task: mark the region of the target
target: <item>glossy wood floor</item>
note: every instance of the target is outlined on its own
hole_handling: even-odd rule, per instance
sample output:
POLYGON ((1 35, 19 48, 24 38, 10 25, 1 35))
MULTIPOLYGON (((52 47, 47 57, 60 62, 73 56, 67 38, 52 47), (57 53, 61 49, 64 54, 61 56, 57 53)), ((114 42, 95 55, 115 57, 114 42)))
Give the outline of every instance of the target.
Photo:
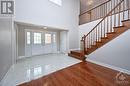
POLYGON ((125 82, 119 82, 119 80, 117 84, 116 76, 118 72, 110 69, 108 68, 103 67, 89 62, 82 62, 78 64, 72 66, 59 71, 53 73, 36 80, 30 81, 32 82, 25 83, 21 85, 18 86, 130 86, 130 76, 125 74, 126 80, 125 78, 125 82))

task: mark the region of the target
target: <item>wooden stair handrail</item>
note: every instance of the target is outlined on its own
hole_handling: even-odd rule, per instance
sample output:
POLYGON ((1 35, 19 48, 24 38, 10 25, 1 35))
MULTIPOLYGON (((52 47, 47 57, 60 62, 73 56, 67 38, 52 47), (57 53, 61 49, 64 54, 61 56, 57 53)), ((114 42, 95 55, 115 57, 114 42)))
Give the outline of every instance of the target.
POLYGON ((86 35, 85 34, 85 38, 98 26, 101 22, 113 12, 124 0, 123 0, 119 2, 108 14, 104 17, 103 18, 91 31, 86 35))

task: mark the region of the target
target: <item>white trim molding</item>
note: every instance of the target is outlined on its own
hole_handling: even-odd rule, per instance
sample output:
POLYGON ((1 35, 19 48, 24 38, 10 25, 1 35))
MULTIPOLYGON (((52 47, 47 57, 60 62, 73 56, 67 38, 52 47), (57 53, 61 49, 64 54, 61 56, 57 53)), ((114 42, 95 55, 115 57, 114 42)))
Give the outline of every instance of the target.
POLYGON ((63 52, 57 51, 53 53, 51 53, 41 54, 28 56, 19 56, 17 59, 17 61, 23 59, 30 57, 30 58, 36 56, 46 55, 51 54, 59 54, 63 52))
POLYGON ((128 70, 118 67, 104 63, 93 60, 89 59, 86 59, 86 61, 90 62, 103 66, 117 71, 128 74, 129 76, 130 74, 130 70, 128 70))

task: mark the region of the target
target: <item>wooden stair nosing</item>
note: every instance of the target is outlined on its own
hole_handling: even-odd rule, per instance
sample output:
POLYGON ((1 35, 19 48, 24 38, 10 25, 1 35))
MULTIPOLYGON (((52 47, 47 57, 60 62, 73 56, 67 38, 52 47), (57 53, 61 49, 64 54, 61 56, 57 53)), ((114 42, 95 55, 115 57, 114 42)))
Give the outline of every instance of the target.
POLYGON ((76 58, 80 60, 84 60, 85 56, 79 56, 69 53, 68 52, 68 56, 70 56, 76 58))
POLYGON ((108 39, 111 39, 109 38, 116 36, 114 35, 118 33, 113 33, 115 34, 107 34, 108 39))
POLYGON ((112 27, 115 28, 121 28, 126 26, 122 25, 120 26, 112 27))
POLYGON ((108 40, 108 37, 102 37, 101 40, 102 44, 105 40, 108 40))
POLYGON ((102 45, 103 41, 99 41, 101 42, 97 41, 96 44, 98 46, 102 45))
POLYGON ((75 50, 70 52, 70 53, 74 54, 79 55, 83 52, 79 50, 75 50))
POLYGON ((96 43, 95 45, 91 45, 91 47, 97 47, 96 43))
POLYGON ((107 32, 109 33, 105 33, 108 34, 115 34, 117 32, 107 32))
POLYGON ((130 19, 125 20, 121 21, 121 22, 125 22, 130 21, 130 19))
POLYGON ((130 28, 130 21, 126 21, 128 22, 123 22, 123 24, 126 28, 130 28))
POLYGON ((96 41, 96 43, 103 43, 100 41, 96 41))
POLYGON ((101 37, 101 39, 108 39, 108 37, 101 37))
POLYGON ((120 29, 114 29, 117 34, 119 34, 123 32, 129 28, 122 28, 120 29))

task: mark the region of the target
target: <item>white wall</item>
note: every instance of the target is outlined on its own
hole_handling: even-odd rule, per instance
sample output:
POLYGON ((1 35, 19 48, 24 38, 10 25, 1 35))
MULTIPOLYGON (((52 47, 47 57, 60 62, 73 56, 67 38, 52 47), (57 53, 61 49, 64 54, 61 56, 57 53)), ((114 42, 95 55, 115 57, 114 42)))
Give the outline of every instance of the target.
POLYGON ((102 47, 98 49, 94 52, 86 57, 88 57, 88 59, 99 62, 107 64, 121 68, 125 69, 130 71, 130 61, 129 63, 130 59, 130 38, 129 40, 130 34, 130 30, 127 31, 121 35, 119 36, 115 39, 111 41, 102 47))
POLYGON ((15 5, 16 3, 16 16, 15 21, 25 22, 26 23, 30 23, 38 25, 48 26, 53 27, 64 29, 68 29, 69 31, 69 47, 70 49, 77 48, 78 48, 79 43, 78 40, 78 24, 79 8, 79 0, 61 0, 63 1, 63 5, 61 6, 59 6, 53 3, 48 0, 16 0, 15 5))
MULTIPOLYGON (((106 64, 120 68, 125 69, 130 71, 130 62, 129 64, 130 58, 130 38, 129 40, 130 34, 130 30, 128 30, 128 31, 122 34, 116 38, 105 45, 98 49, 94 52, 87 56, 88 58, 86 59, 94 62, 96 62, 106 64)), ((98 21, 95 21, 79 26, 79 35, 80 33, 79 38, 80 38, 84 35, 82 34, 86 34, 101 20, 96 20, 98 21)))
POLYGON ((94 28, 97 24, 97 22, 98 24, 101 19, 98 20, 84 24, 79 26, 79 39, 80 39, 94 28))
POLYGON ((12 40, 11 42, 12 32, 11 34, 12 30, 12 19, 8 18, 0 18, 0 82, 2 80, 5 75, 6 74, 13 63, 14 61, 13 62, 14 58, 13 59, 12 55, 13 57, 12 52, 11 50, 13 50, 12 47, 12 40))

